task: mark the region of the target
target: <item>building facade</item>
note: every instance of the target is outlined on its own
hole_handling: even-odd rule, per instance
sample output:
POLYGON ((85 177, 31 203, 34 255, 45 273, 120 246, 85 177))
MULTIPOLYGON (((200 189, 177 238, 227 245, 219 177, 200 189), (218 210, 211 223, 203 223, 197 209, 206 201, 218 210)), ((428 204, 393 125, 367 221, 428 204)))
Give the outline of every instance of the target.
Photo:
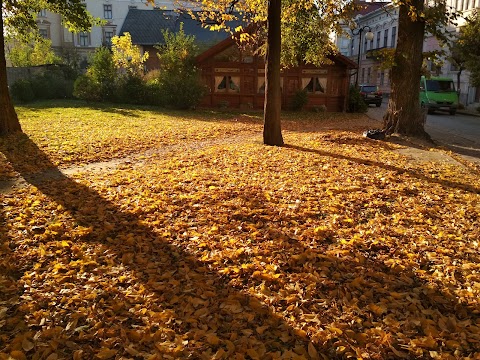
POLYGON ((61 17, 57 14, 46 11, 41 11, 37 17, 37 24, 41 35, 51 40, 53 48, 59 53, 71 50, 75 50, 76 54, 79 58, 80 62, 85 64, 90 54, 97 48, 103 45, 109 45, 112 37, 120 34, 121 29, 130 9, 138 9, 155 11, 159 9, 174 9, 173 1, 165 0, 161 0, 155 1, 155 6, 149 5, 143 0, 85 0, 84 2, 87 9, 93 17, 103 20, 104 24, 100 26, 94 26, 90 32, 72 33, 62 25, 61 17))
MULTIPOLYGON (((380 62, 375 55, 375 50, 392 49, 396 48, 398 29, 398 8, 389 2, 359 2, 363 7, 354 18, 358 28, 351 30, 346 28, 345 32, 350 35, 341 35, 336 37, 336 44, 342 54, 355 61, 359 65, 358 74, 358 84, 366 83, 378 85, 380 90, 388 96, 390 92, 390 80, 389 71, 381 69, 380 62), (365 34, 370 29, 374 37, 369 41, 365 39, 365 34), (364 29, 361 41, 357 29, 364 29)), ((460 102, 466 106, 479 103, 480 89, 470 85, 468 70, 460 71, 449 60, 448 52, 442 59, 441 66, 437 67, 433 61, 427 61, 427 69, 434 75, 450 77, 454 80, 460 93, 460 102)), ((449 30, 456 33, 465 23, 465 18, 472 14, 475 9, 480 9, 480 0, 448 0, 447 5, 450 9, 462 12, 462 17, 458 17, 458 24, 449 30)), ((427 33, 424 43, 423 51, 427 52, 447 49, 441 47, 437 39, 427 33)), ((351 83, 355 83, 356 77, 355 72, 351 78, 351 83)))

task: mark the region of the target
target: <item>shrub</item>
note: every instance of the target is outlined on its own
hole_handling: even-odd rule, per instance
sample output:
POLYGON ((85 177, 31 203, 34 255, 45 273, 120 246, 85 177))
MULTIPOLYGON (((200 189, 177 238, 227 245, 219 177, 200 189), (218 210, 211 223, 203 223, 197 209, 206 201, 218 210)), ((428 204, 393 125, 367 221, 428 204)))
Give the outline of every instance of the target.
POLYGON ((194 74, 187 74, 189 75, 169 73, 163 76, 160 81, 160 93, 162 97, 162 101, 167 107, 171 107, 177 109, 190 109, 195 107, 200 101, 204 95, 206 90, 205 86, 201 82, 199 78, 194 74))
POLYGON ((16 100, 20 101, 21 102, 30 102, 34 100, 35 99, 35 95, 32 89, 31 83, 29 80, 25 80, 21 79, 23 80, 19 80, 12 85, 11 89, 12 97, 16 100))
POLYGON ((127 74, 119 79, 116 83, 116 95, 114 100, 122 103, 137 104, 146 104, 147 102, 145 97, 146 91, 146 84, 142 78, 134 74, 127 74))
POLYGON ((290 109, 294 111, 299 111, 303 109, 306 105, 308 102, 308 95, 306 90, 300 90, 296 92, 292 98, 290 106, 290 109))
POLYGON ((195 44, 195 37, 184 33, 182 23, 178 32, 174 34, 167 30, 162 32, 166 44, 156 47, 159 51, 158 56, 161 65, 159 81, 161 94, 163 103, 167 106, 179 109, 185 109, 194 108, 200 101, 204 95, 206 90, 199 77, 195 65, 195 55, 198 50, 195 44))
POLYGON ((359 90, 355 85, 351 85, 349 91, 349 97, 348 102, 347 111, 351 113, 363 113, 367 112, 368 108, 368 106, 364 101, 361 95, 359 90))
POLYGON ((85 75, 81 75, 81 76, 77 78, 74 84, 74 88, 73 95, 78 98, 88 101, 101 101, 102 95, 97 84, 93 82, 93 81, 89 76, 85 75))
POLYGON ((65 79, 64 73, 61 71, 48 71, 43 74, 32 78, 31 82, 33 91, 36 99, 54 99, 71 98, 73 95, 73 81, 65 79))

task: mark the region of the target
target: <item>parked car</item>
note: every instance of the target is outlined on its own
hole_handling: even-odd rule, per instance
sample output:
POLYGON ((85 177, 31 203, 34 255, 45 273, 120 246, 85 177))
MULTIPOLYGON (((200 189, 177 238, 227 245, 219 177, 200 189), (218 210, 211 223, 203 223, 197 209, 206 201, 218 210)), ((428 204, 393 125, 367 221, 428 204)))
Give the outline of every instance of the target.
POLYGON ((428 113, 432 113, 436 110, 442 110, 440 109, 448 110, 451 115, 455 115, 458 107, 458 94, 455 88, 453 80, 451 78, 441 77, 433 77, 427 78, 422 75, 420 83, 420 103, 422 107, 427 109, 428 113))
POLYGON ((359 89, 360 93, 367 105, 371 104, 375 104, 378 107, 380 107, 383 99, 382 92, 378 90, 378 86, 374 85, 363 84, 359 86, 359 89))

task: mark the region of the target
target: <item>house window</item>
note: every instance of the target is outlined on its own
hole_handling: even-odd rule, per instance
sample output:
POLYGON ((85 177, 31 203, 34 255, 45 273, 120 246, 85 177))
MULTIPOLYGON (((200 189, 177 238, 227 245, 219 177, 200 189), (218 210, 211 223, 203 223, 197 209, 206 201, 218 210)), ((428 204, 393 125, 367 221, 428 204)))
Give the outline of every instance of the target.
POLYGON ((385 80, 385 73, 382 71, 380 74, 380 85, 382 85, 383 87, 385 80))
POLYGON ((367 71, 367 83, 370 83, 371 69, 372 68, 368 68, 367 71))
POLYGON ((90 44, 90 38, 89 33, 85 32, 80 32, 78 36, 79 44, 81 46, 89 46, 90 44))
POLYGON ((238 76, 215 76, 215 92, 240 92, 240 77, 238 76))
POLYGON ((391 47, 396 47, 396 33, 397 29, 396 27, 392 27, 391 42, 391 47))
POLYGON ((326 93, 326 87, 327 79, 324 77, 321 78, 317 77, 312 77, 308 78, 302 78, 302 88, 308 92, 306 93, 317 94, 326 93))
POLYGON ((388 29, 385 29, 384 34, 383 46, 386 48, 387 46, 388 48, 388 29))
POLYGON ((113 18, 112 9, 112 5, 110 4, 105 4, 104 6, 103 4, 104 12, 104 19, 111 19, 113 18))
POLYGON ((46 9, 43 9, 39 11, 37 15, 39 16, 37 17, 45 17, 47 16, 46 11, 46 9))
POLYGON ((48 30, 44 28, 40 28, 39 31, 39 35, 43 38, 47 39, 48 37, 48 30))
POLYGON ((376 47, 377 49, 380 48, 381 32, 379 31, 378 33, 377 31, 376 47))
POLYGON ((107 46, 111 46, 111 39, 112 39, 114 35, 114 31, 112 30, 104 30, 104 40, 103 40, 105 45, 107 46))
POLYGON ((362 68, 361 82, 364 83, 365 77, 365 68, 362 68))

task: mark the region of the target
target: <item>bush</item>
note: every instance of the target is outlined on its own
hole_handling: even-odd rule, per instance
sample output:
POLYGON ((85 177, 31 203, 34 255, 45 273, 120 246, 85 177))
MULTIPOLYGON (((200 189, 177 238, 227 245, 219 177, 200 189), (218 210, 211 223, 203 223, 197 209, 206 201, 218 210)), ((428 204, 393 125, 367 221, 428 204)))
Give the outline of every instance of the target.
POLYGON ((102 95, 98 86, 98 84, 94 83, 90 77, 86 75, 82 75, 77 78, 74 84, 74 88, 73 95, 78 98, 83 100, 90 101, 102 101, 102 95))
POLYGON ((31 81, 33 91, 36 99, 56 99, 71 98, 73 95, 73 81, 65 79, 65 77, 62 71, 48 71, 42 75, 34 77, 31 81))
POLYGON ((11 87, 11 93, 14 100, 17 100, 21 102, 30 102, 34 100, 35 100, 35 95, 32 89, 31 82, 28 80, 18 80, 18 81, 14 83, 11 87))
POLYGON ((347 108, 347 112, 354 113, 363 113, 367 112, 368 108, 368 106, 364 101, 362 97, 358 88, 354 85, 350 85, 349 94, 349 99, 347 108))
POLYGON ((161 101, 165 104, 165 106, 177 109, 189 109, 194 108, 200 102, 206 91, 205 87, 200 80, 195 74, 182 75, 169 73, 164 75, 160 80, 160 92, 162 99, 161 101))
POLYGON ((141 77, 132 74, 128 74, 125 76, 120 78, 115 85, 116 89, 116 95, 114 100, 122 103, 135 104, 147 104, 147 100, 149 100, 145 97, 146 91, 146 85, 144 81, 141 77))

